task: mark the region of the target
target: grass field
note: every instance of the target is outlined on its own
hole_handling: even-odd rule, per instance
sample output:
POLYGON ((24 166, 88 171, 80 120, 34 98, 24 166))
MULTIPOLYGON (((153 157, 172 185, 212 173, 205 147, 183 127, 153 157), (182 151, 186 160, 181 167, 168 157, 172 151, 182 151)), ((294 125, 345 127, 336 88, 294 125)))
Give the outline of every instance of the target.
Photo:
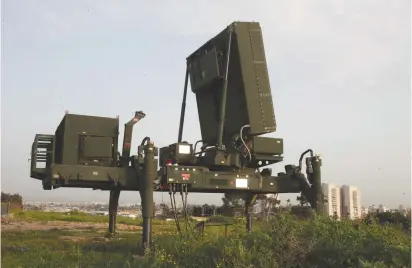
MULTIPOLYGON (((59 221, 78 222, 101 223, 107 223, 109 217, 105 216, 91 216, 85 213, 81 212, 73 211, 69 213, 52 212, 34 211, 23 211, 15 213, 14 212, 15 218, 22 220, 29 221, 59 221)), ((117 223, 135 225, 137 221, 131 218, 122 216, 117 216, 117 223)))
POLYGON ((282 214, 267 223, 255 222, 253 233, 249 235, 245 233, 243 220, 236 221, 229 229, 228 237, 224 237, 224 227, 207 227, 204 237, 192 232, 189 239, 176 234, 174 223, 156 220, 153 227, 155 250, 140 258, 137 254, 140 250, 141 229, 138 225, 140 220, 122 219, 124 228, 119 228, 116 236, 109 238, 104 237, 107 227, 107 217, 72 214, 36 212, 22 212, 16 214, 14 222, 2 226, 1 252, 2 256, 1 267, 153 267, 307 267, 411 267, 411 241, 409 235, 396 226, 383 226, 376 224, 362 224, 355 226, 352 222, 346 221, 335 222, 325 217, 317 217, 312 220, 297 220, 288 214, 282 214), (125 227, 132 226, 132 230, 125 227), (42 228, 47 225, 51 228, 42 228))

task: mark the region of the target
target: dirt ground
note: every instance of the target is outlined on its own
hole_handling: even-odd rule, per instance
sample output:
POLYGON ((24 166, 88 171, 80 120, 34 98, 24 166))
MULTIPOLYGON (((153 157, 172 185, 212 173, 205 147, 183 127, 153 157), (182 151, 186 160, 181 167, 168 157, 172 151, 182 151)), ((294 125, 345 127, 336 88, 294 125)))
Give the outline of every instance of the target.
MULTIPOLYGON (((97 223, 77 222, 55 221, 47 221, 43 222, 37 221, 27 222, 29 221, 22 221, 14 220, 7 223, 1 224, 1 231, 15 231, 38 230, 48 230, 52 229, 67 230, 88 230, 93 229, 101 231, 106 231, 108 227, 108 223, 97 223)), ((142 227, 138 226, 127 225, 118 223, 116 226, 116 230, 121 231, 132 231, 141 230, 142 227)))

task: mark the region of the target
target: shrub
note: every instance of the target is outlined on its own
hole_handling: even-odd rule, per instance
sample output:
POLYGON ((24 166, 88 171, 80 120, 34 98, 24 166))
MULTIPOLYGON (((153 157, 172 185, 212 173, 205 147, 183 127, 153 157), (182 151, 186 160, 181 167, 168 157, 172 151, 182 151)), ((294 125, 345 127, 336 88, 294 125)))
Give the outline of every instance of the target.
MULTIPOLYGON (((337 267, 410 267, 411 258, 410 253, 411 247, 409 237, 397 229, 390 226, 384 226, 377 224, 366 224, 362 223, 357 225, 350 221, 335 221, 329 218, 315 215, 314 219, 299 220, 291 214, 280 214, 267 223, 263 223, 255 227, 255 231, 251 234, 242 233, 234 234, 228 240, 221 236, 210 234, 200 242, 200 239, 182 240, 175 237, 167 242, 159 238, 158 244, 159 252, 162 252, 161 258, 168 256, 169 262, 174 262, 179 267, 337 267)), ((156 259, 152 265, 160 265, 160 259, 156 259)))

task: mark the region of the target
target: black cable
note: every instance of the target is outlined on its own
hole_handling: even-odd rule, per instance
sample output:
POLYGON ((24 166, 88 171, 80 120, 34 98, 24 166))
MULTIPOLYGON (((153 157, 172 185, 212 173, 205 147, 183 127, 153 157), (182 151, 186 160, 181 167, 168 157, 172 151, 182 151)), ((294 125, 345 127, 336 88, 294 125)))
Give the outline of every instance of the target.
POLYGON ((312 150, 311 149, 307 149, 309 150, 304 151, 301 155, 299 159, 299 171, 301 171, 302 167, 302 161, 305 154, 310 153, 311 157, 315 156, 314 155, 312 150))
POLYGON ((175 197, 176 191, 176 185, 174 185, 173 194, 173 199, 175 211, 175 215, 177 227, 180 234, 181 236, 182 234, 182 232, 180 224, 179 219, 178 211, 175 197))
MULTIPOLYGON (((187 214, 187 204, 188 188, 188 184, 185 184, 185 204, 186 216, 187 214)), ((193 234, 193 229, 190 223, 188 218, 187 217, 187 222, 190 230, 193 234)))
POLYGON ((196 149, 199 142, 203 142, 203 140, 200 140, 196 141, 196 142, 194 146, 193 152, 196 153, 196 149))
POLYGON ((172 197, 172 190, 173 192, 172 187, 173 187, 172 184, 169 184, 169 191, 171 206, 172 211, 175 222, 175 224, 177 228, 179 233, 181 233, 180 226, 178 222, 178 221, 175 208, 174 209, 174 205, 172 197))
POLYGON ((174 183, 173 188, 173 201, 175 209, 175 216, 178 230, 181 235, 180 221, 179 223, 179 221, 177 213, 177 208, 175 196, 176 192, 175 187, 176 186, 174 183))
POLYGON ((141 145, 142 147, 146 142, 150 142, 150 137, 146 137, 142 140, 141 145))
POLYGON ((185 202, 183 194, 183 189, 185 184, 184 184, 182 185, 181 186, 180 193, 182 201, 183 210, 183 214, 185 225, 185 231, 187 235, 188 232, 187 215, 186 206, 185 207, 185 202))
POLYGON ((184 184, 184 190, 185 198, 184 196, 185 201, 184 202, 186 217, 187 223, 191 232, 193 232, 193 230, 189 220, 188 213, 187 201, 188 191, 188 184, 184 184))
MULTIPOLYGON (((146 142, 150 142, 151 139, 149 139, 151 138, 146 136, 142 141, 141 144, 141 146, 144 146, 146 142)), ((143 149, 140 153, 139 151, 139 156, 143 157, 144 153, 144 151, 143 149)))
POLYGON ((210 146, 202 141, 203 145, 201 147, 199 152, 195 152, 194 155, 197 155, 202 156, 200 155, 207 151, 208 148, 213 148, 216 146, 210 146))
POLYGON ((169 184, 169 194, 171 206, 172 214, 173 212, 173 217, 175 221, 175 225, 177 225, 176 220, 176 218, 174 212, 174 208, 172 200, 172 186, 173 185, 169 184))

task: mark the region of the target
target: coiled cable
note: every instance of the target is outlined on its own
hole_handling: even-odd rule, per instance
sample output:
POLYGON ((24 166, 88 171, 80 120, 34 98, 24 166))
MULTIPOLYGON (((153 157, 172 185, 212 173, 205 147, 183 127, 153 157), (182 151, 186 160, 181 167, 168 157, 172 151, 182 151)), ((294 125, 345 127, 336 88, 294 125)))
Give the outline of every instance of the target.
POLYGON ((243 138, 243 132, 244 128, 249 127, 250 129, 250 125, 245 125, 241 127, 240 132, 240 138, 248 153, 249 158, 249 162, 252 159, 250 150, 249 149, 246 143, 243 138))

